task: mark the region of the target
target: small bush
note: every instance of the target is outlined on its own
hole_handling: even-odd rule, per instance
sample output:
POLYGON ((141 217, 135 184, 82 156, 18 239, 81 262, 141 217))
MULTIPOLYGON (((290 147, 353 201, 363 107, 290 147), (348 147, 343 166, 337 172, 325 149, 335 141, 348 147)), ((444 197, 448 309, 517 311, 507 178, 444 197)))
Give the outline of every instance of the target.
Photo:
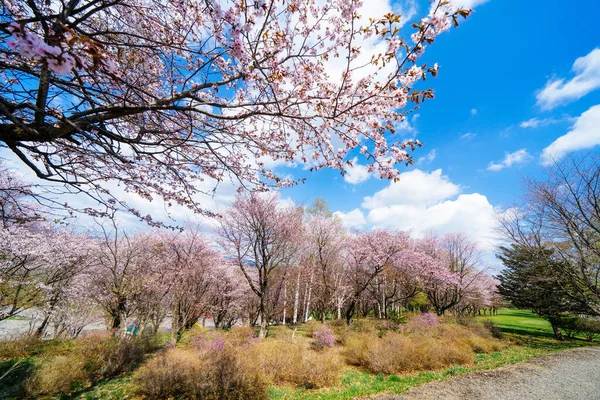
POLYGON ((133 378, 133 391, 142 397, 151 399, 164 398, 202 399, 211 400, 266 399, 268 395, 268 382, 258 369, 252 366, 235 347, 226 344, 222 349, 200 353, 190 350, 171 348, 151 360, 136 371, 133 378))
POLYGON ((311 388, 317 388, 334 385, 339 383, 343 362, 334 350, 330 349, 318 352, 313 351, 305 345, 274 339, 261 342, 252 348, 252 352, 249 356, 266 375, 271 382, 281 384, 291 384, 302 387, 311 388))
POLYGON ((418 329, 423 328, 431 328, 437 326, 440 322, 439 317, 434 313, 423 313, 412 319, 409 323, 410 326, 418 329))
POLYGON ((84 358, 80 355, 75 356, 59 356, 53 359, 51 362, 43 363, 30 380, 26 384, 26 389, 28 393, 35 396, 44 395, 51 395, 59 393, 67 393, 78 388, 83 387, 88 384, 88 376, 84 368, 84 358))
POLYGON ((306 332, 306 336, 308 337, 312 337, 315 331, 319 330, 320 329, 324 326, 321 322, 314 320, 310 320, 303 324, 302 325, 302 329, 306 332))
POLYGON ((343 366, 343 361, 337 352, 330 349, 326 349, 318 353, 308 350, 304 354, 301 373, 297 379, 293 379, 292 383, 308 388, 323 388, 338 385, 340 382, 340 377, 343 366))
POLYGON ((201 390, 198 386, 197 382, 202 373, 204 366, 200 357, 192 352, 175 348, 171 348, 155 357, 135 371, 133 379, 133 388, 136 393, 145 397, 155 399, 160 399, 184 397, 193 398, 197 397, 201 390))
POLYGON ((253 328, 248 326, 235 326, 237 327, 232 327, 228 334, 228 339, 235 345, 247 345, 251 343, 256 341, 257 336, 253 328))
POLYGON ((87 386, 95 381, 108 378, 133 369, 136 365, 140 363, 147 352, 155 349, 157 344, 150 338, 140 337, 129 339, 114 338, 106 335, 91 335, 77 340, 72 351, 66 355, 44 360, 27 385, 28 392, 32 394, 44 394, 49 395, 61 393, 67 393, 75 389, 87 386))
POLYGON ((333 347, 335 343, 335 336, 332 330, 324 326, 313 333, 313 345, 317 350, 321 350, 327 347, 333 347))
POLYGON ((425 337, 414 338, 396 332, 388 332, 384 337, 380 338, 367 334, 360 334, 356 337, 349 340, 344 353, 349 363, 363 367, 374 373, 390 374, 415 370, 429 370, 442 368, 457 364, 468 364, 474 361, 473 352, 466 341, 457 341, 449 339, 423 336, 425 337))
POLYGON ((0 341, 0 360, 10 360, 26 358, 42 354, 47 355, 62 355, 68 353, 73 346, 73 340, 61 340, 57 339, 47 340, 42 340, 34 335, 23 335, 11 340, 4 340, 0 341))
POLYGON ((458 364, 471 364, 474 360, 474 353, 488 353, 502 349, 503 343, 492 338, 490 333, 481 327, 473 328, 452 324, 439 324, 428 328, 410 329, 397 332, 388 329, 383 336, 378 337, 376 333, 360 332, 353 333, 346 338, 343 354, 349 364, 359 366, 367 369, 371 372, 389 374, 417 370, 429 370, 443 368, 458 364))

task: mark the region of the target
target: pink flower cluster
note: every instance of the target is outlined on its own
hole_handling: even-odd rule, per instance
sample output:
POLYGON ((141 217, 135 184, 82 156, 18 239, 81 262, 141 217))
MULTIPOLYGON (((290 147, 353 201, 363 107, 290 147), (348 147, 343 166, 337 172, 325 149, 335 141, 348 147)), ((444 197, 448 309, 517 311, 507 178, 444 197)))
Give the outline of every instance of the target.
POLYGON ((335 343, 335 336, 332 330, 326 327, 323 327, 313 333, 314 344, 316 348, 321 349, 328 347, 333 347, 335 343))
POLYGON ((36 61, 41 62, 45 61, 49 69, 56 74, 67 74, 75 68, 75 59, 69 54, 64 53, 60 47, 50 45, 44 41, 39 35, 28 32, 19 25, 15 23, 11 23, 7 29, 12 33, 12 38, 6 42, 9 48, 16 51, 25 58, 36 61))
POLYGON ((412 320, 412 323, 416 326, 424 328, 430 328, 435 326, 439 324, 440 321, 438 316, 434 313, 423 313, 417 317, 412 320))

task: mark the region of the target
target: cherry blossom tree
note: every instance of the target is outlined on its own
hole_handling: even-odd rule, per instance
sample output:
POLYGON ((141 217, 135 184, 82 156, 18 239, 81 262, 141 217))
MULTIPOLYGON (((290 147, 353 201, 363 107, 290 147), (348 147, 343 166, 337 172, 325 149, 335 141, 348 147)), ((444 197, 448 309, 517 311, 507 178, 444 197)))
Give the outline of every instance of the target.
POLYGON ((328 312, 334 308, 336 295, 340 288, 339 282, 336 278, 344 267, 343 250, 345 235, 341 220, 332 214, 323 200, 318 199, 307 211, 307 217, 305 223, 306 228, 307 256, 314 268, 318 283, 314 286, 314 299, 315 309, 321 316, 323 323, 328 312))
POLYGON ((25 182, 21 179, 15 173, 11 171, 0 161, 0 228, 6 228, 11 225, 29 223, 43 219, 41 211, 33 201, 34 195, 31 185, 25 182))
POLYGON ((145 298, 145 292, 152 289, 148 284, 148 275, 152 273, 151 266, 157 262, 157 256, 151 247, 154 243, 151 233, 133 235, 121 229, 113 218, 110 225, 98 223, 99 228, 98 249, 95 255, 95 270, 92 276, 92 287, 94 299, 109 317, 109 326, 115 334, 126 327, 127 318, 133 315, 136 311, 137 300, 145 298))
POLYGON ((206 315, 210 308, 211 287, 215 285, 215 267, 224 262, 219 253, 213 249, 211 243, 206 239, 199 226, 188 225, 182 233, 161 233, 161 245, 163 252, 162 268, 157 269, 156 273, 167 277, 166 282, 168 286, 170 308, 172 324, 171 331, 173 343, 177 341, 185 329, 191 328, 202 316, 206 315))
POLYGON ((272 278, 277 269, 286 267, 298 249, 297 244, 298 237, 302 235, 302 226, 301 222, 302 210, 297 207, 283 207, 279 205, 277 196, 252 193, 246 196, 238 195, 230 208, 224 215, 219 232, 221 239, 221 244, 227 256, 231 258, 244 275, 251 289, 259 299, 260 333, 261 338, 265 338, 268 321, 268 311, 273 305, 271 300, 275 286, 272 278))
POLYGON ((429 269, 425 275, 424 289, 430 302, 437 314, 441 316, 448 310, 458 305, 466 294, 484 274, 481 259, 481 253, 476 244, 465 235, 461 233, 449 233, 440 238, 430 237, 423 239, 420 244, 421 250, 431 258, 429 269))
POLYGON ((167 205, 180 204, 200 213, 211 214, 193 197, 200 192, 210 193, 217 183, 231 178, 242 187, 258 189, 295 183, 273 172, 270 160, 305 163, 311 170, 332 167, 343 171, 352 164, 346 155, 358 147, 367 159, 369 171, 377 171, 382 178, 397 178, 397 164, 413 162, 409 152, 421 143, 393 135, 412 108, 433 95, 431 89, 415 90, 416 82, 438 72, 438 66, 418 64, 419 58, 434 39, 471 11, 454 7, 446 1, 435 1, 428 16, 417 22, 409 39, 402 39, 404 16, 391 13, 369 20, 360 17, 362 2, 357 0, 325 1, 274 0, 244 1, 73 0, 66 2, 40 0, 22 1, 5 0, 0 16, 0 142, 41 179, 67 186, 65 190, 87 193, 104 206, 86 211, 110 215, 103 207, 120 207, 152 222, 110 189, 110 181, 117 181, 126 190, 147 199, 162 197, 167 205), (371 56, 366 50, 373 47, 381 50, 371 56))
POLYGON ((43 312, 43 321, 37 332, 41 335, 46 328, 52 314, 65 295, 65 290, 76 275, 89 266, 93 246, 85 235, 76 235, 68 231, 57 231, 48 227, 14 225, 0 230, 0 321, 33 307, 39 307, 43 312))
POLYGON ((381 230, 372 230, 374 231, 362 232, 347 241, 346 249, 348 268, 348 280, 352 289, 352 296, 347 307, 345 316, 348 324, 350 323, 354 315, 356 307, 362 295, 368 288, 372 281, 395 262, 395 258, 404 247, 409 235, 405 233, 398 233, 381 230))

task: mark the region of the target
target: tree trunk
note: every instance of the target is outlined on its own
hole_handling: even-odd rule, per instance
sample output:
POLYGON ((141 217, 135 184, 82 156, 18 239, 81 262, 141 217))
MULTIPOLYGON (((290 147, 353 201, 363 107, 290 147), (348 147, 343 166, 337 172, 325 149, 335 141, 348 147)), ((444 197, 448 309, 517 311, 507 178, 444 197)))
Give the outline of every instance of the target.
POLYGON ((288 282, 284 281, 284 285, 283 302, 283 308, 282 325, 284 325, 286 324, 286 320, 287 314, 286 316, 287 310, 287 283, 288 282))
POLYGON ((294 297, 293 316, 292 322, 295 326, 297 323, 298 311, 299 305, 299 301, 300 283, 301 271, 299 267, 298 269, 298 274, 296 284, 294 297))
POLYGON ((310 277, 309 282, 307 288, 307 297, 306 306, 304 312, 304 317, 303 322, 307 322, 309 317, 310 311, 310 307, 312 288, 313 274, 312 271, 310 277))
POLYGON ((265 306, 264 301, 264 295, 260 297, 260 312, 259 310, 260 318, 260 322, 259 339, 263 339, 266 337, 267 329, 267 322, 265 306))
POLYGON ((555 339, 562 341, 564 338, 558 326, 551 322, 551 324, 554 334, 555 339))

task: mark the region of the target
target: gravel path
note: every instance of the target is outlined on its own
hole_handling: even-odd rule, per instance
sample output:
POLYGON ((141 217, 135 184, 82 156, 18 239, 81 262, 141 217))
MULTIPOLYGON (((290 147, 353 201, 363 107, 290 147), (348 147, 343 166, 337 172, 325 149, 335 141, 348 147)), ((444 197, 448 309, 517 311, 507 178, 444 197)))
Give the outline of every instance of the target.
POLYGON ((470 373, 449 381, 432 383, 411 389, 407 395, 378 397, 377 400, 436 400, 440 399, 451 400, 600 400, 600 347, 591 347, 571 350, 533 359, 517 364, 492 370, 470 373))

